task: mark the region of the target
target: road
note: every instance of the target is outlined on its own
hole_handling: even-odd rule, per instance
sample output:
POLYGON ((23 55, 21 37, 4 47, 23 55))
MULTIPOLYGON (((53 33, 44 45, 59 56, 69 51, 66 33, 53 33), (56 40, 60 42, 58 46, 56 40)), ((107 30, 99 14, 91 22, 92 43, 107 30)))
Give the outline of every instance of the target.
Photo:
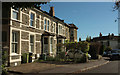
POLYGON ((120 61, 116 60, 117 61, 110 61, 109 63, 99 67, 95 68, 82 72, 83 73, 89 73, 93 74, 94 72, 94 74, 105 73, 103 74, 107 73, 111 74, 118 75, 118 71, 119 73, 119 75, 120 75, 120 61))

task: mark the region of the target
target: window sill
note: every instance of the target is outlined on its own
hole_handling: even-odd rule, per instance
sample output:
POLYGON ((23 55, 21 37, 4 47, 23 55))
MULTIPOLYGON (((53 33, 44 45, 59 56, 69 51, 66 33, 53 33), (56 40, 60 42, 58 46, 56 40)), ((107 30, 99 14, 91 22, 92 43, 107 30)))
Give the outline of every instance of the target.
POLYGON ((17 22, 21 23, 20 20, 14 19, 13 18, 10 20, 13 20, 17 22))
POLYGON ((29 28, 31 28, 35 29, 35 27, 33 26, 29 26, 29 28))
POLYGON ((10 56, 16 56, 20 54, 15 53, 11 53, 10 56))

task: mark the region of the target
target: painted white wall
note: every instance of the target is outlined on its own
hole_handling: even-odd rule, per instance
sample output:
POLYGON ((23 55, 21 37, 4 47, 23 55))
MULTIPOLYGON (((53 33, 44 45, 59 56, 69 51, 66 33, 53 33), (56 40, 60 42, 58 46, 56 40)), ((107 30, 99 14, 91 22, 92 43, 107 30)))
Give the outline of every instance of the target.
POLYGON ((118 41, 111 40, 110 43, 111 48, 114 49, 118 49, 118 41))

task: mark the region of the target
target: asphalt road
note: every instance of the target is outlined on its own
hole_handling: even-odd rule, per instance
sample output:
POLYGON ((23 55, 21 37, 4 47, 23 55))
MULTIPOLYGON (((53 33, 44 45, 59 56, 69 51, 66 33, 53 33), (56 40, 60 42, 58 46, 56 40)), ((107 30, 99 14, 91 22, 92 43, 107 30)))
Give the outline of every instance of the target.
POLYGON ((110 61, 108 64, 105 64, 105 65, 85 71, 81 73, 89 73, 89 74, 100 74, 101 73, 101 74, 107 74, 107 75, 109 74, 110 75, 111 74, 111 75, 118 75, 119 72, 119 75, 120 75, 120 60, 110 61), (107 73, 108 73, 108 74, 107 73))

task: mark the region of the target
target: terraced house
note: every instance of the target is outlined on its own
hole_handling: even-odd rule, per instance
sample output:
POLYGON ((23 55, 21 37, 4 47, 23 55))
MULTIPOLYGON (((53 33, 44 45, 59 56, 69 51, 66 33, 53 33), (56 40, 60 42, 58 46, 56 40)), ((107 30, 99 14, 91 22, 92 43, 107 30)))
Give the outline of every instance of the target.
POLYGON ((44 53, 51 56, 55 56, 57 52, 57 46, 55 46, 59 43, 63 43, 66 41, 64 40, 77 41, 77 30, 78 28, 73 24, 67 24, 63 22, 65 21, 60 19, 56 17, 55 16, 54 7, 50 7, 50 9, 49 13, 42 10, 40 9, 42 8, 29 8, 21 10, 21 8, 15 9, 11 8, 10 11, 8 8, 7 10, 3 8, 2 13, 3 11, 2 20, 2 47, 8 47, 7 52, 8 50, 8 65, 12 66, 16 66, 20 64, 21 64, 22 58, 22 54, 27 53, 32 54, 31 62, 33 62, 33 61, 41 56, 41 54, 45 54, 44 53))

